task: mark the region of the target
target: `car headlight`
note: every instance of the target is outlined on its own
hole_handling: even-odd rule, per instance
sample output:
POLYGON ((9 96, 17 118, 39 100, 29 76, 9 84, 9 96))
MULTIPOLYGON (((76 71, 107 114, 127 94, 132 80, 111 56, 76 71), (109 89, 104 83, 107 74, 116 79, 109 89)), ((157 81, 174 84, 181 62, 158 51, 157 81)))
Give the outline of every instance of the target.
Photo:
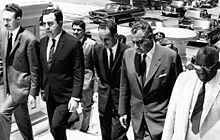
POLYGON ((179 24, 181 24, 183 22, 183 18, 180 18, 179 20, 179 24))
POLYGON ((199 38, 203 39, 208 40, 209 38, 208 34, 204 32, 200 32, 199 38))
POLYGON ((190 24, 189 28, 190 26, 190 29, 194 29, 194 24, 190 24))

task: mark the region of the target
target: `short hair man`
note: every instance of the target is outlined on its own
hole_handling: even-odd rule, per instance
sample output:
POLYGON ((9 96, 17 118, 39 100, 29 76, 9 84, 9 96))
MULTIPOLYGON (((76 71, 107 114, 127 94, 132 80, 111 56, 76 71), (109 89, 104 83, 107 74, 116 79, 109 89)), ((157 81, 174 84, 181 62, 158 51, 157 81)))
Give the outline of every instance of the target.
POLYGON ((43 24, 47 35, 40 40, 40 56, 42 71, 42 98, 46 102, 49 121, 50 127, 51 132, 55 140, 66 140, 66 130, 68 126, 68 119, 73 111, 75 111, 78 106, 78 101, 80 101, 81 96, 82 92, 84 72, 84 60, 82 47, 80 42, 71 35, 66 32, 62 29, 63 21, 63 15, 61 9, 47 9, 43 14, 43 24))
POLYGON ((21 26, 20 23, 22 16, 22 11, 18 5, 12 3, 5 6, 2 16, 3 20, 3 24, 6 30, 1 34, 1 55, 3 62, 3 76, 1 85, 1 94, 4 94, 5 98, 0 100, 4 100, 3 101, 0 106, 0 140, 10 140, 11 124, 11 116, 13 112, 15 117, 19 129, 24 140, 33 140, 33 136, 32 127, 27 105, 28 99, 30 103, 35 102, 35 98, 39 93, 40 84, 39 83, 39 72, 40 72, 38 59, 37 52, 39 43, 33 34, 28 31, 21 26))
POLYGON ((219 118, 220 110, 220 85, 220 71, 218 70, 219 64, 218 60, 219 58, 219 51, 215 47, 207 45, 206 47, 200 48, 196 55, 195 60, 193 64, 194 69, 181 73, 177 79, 174 87, 168 108, 168 111, 163 132, 162 140, 218 140, 220 137, 220 122, 219 118))
MULTIPOLYGON (((97 74, 100 80, 100 84, 98 94, 98 106, 100 122, 101 131, 103 140, 127 140, 126 131, 127 133, 128 127, 124 128, 120 125, 119 118, 118 110, 119 96, 120 74, 121 62, 124 51, 130 47, 118 41, 117 26, 113 21, 109 20, 100 24, 98 28, 99 36, 102 43, 97 45, 94 50, 94 64, 97 71, 97 74)), ((130 122, 128 119, 128 124, 130 122)))
POLYGON ((182 65, 180 57, 178 54, 168 48, 167 48, 155 43, 152 29, 149 23, 143 20, 139 20, 131 27, 132 37, 133 43, 135 47, 126 50, 123 57, 122 62, 121 73, 120 92, 119 107, 120 121, 123 126, 126 127, 127 116, 131 114, 131 118, 134 134, 135 140, 143 140, 145 135, 149 140, 160 140, 162 135, 163 126, 165 119, 166 114, 166 110, 175 81, 179 73, 182 72, 182 65))
POLYGON ((84 132, 87 132, 89 128, 93 128, 90 125, 90 118, 91 114, 92 106, 94 102, 93 97, 93 93, 98 91, 98 82, 96 82, 97 78, 96 75, 93 70, 92 57, 91 59, 92 52, 96 43, 96 41, 95 41, 86 35, 86 25, 84 21, 82 20, 74 20, 72 24, 73 35, 81 41, 84 55, 85 72, 84 79, 84 83, 82 95, 82 101, 81 99, 83 111, 83 119, 82 121, 80 130, 84 132))

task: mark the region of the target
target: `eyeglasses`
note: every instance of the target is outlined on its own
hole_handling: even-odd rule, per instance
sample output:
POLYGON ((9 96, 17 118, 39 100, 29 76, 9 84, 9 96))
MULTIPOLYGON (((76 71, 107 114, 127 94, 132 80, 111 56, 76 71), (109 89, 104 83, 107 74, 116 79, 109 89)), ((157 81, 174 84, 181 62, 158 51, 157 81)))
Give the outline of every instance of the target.
POLYGON ((142 39, 135 41, 134 40, 132 41, 134 45, 135 44, 138 46, 142 45, 147 39, 151 39, 149 38, 153 35, 151 34, 150 33, 147 37, 143 37, 142 39))
POLYGON ((74 28, 71 29, 74 31, 78 31, 78 32, 82 31, 82 29, 74 28))
POLYGON ((216 66, 218 62, 217 61, 214 65, 210 66, 203 66, 195 64, 192 63, 193 67, 198 70, 205 69, 207 71, 211 71, 213 67, 215 67, 216 66))

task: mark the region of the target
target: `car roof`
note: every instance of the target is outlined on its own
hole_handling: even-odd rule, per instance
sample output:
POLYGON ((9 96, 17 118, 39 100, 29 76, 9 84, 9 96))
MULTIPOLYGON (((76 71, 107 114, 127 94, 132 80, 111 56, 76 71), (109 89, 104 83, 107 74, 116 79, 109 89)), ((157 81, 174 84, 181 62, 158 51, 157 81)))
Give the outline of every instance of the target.
POLYGON ((110 4, 121 5, 131 5, 129 4, 128 4, 120 2, 113 2, 109 3, 106 4, 110 4))
POLYGON ((144 16, 140 17, 143 18, 145 20, 150 20, 159 21, 163 22, 163 20, 160 20, 162 19, 151 17, 144 16))

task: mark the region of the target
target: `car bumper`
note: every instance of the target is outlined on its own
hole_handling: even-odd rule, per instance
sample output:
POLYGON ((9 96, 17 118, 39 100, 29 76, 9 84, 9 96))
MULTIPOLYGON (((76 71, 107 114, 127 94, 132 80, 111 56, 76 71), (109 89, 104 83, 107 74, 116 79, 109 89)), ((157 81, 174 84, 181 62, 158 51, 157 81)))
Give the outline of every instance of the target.
POLYGON ((169 16, 167 15, 178 16, 179 14, 180 13, 170 11, 162 11, 162 15, 166 15, 169 16))
POLYGON ((197 39, 199 40, 192 40, 188 41, 187 46, 194 46, 199 47, 203 47, 209 44, 210 42, 207 40, 201 40, 197 39))
POLYGON ((179 23, 179 28, 184 28, 191 29, 190 25, 191 26, 192 25, 180 24, 179 23))
POLYGON ((89 16, 89 19, 94 22, 100 23, 106 21, 106 18, 102 18, 93 16, 89 16))

